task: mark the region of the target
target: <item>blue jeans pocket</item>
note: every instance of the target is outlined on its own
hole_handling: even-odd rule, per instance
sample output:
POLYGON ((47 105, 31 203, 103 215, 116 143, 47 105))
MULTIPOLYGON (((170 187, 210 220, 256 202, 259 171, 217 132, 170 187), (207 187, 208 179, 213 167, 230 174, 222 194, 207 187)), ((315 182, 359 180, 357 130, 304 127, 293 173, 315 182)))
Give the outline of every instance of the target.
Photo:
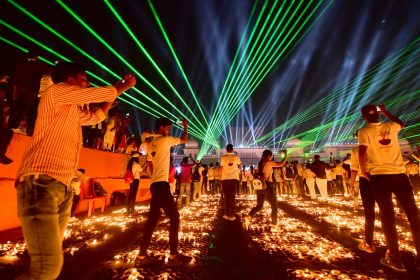
POLYGON ((41 214, 57 214, 58 206, 67 198, 67 187, 60 182, 46 175, 40 175, 37 177, 31 175, 24 178, 24 181, 18 183, 16 187, 18 198, 18 216, 31 216, 41 214))

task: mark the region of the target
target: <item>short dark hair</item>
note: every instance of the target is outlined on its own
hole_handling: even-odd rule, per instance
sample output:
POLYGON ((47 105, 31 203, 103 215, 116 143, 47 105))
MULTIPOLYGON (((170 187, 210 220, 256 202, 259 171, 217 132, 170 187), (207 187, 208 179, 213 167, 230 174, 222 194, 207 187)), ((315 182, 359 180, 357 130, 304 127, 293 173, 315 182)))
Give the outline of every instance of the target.
POLYGON ((228 152, 232 152, 233 150, 233 145, 232 144, 228 144, 226 147, 226 149, 228 152))
POLYGON ((368 104, 364 106, 361 109, 362 116, 366 118, 367 120, 371 122, 375 122, 379 117, 379 113, 377 110, 376 106, 372 104, 368 104))
POLYGON ((272 151, 270 150, 264 150, 262 154, 262 158, 269 158, 267 157, 272 156, 272 151))
POLYGON ((319 155, 315 155, 314 158, 315 159, 320 159, 320 156, 319 155))
POLYGON ((72 62, 58 62, 54 69, 51 77, 54 83, 59 83, 64 82, 70 77, 74 77, 86 71, 86 68, 80 64, 72 62))
POLYGON ((170 125, 174 124, 173 123, 172 121, 165 117, 162 117, 158 119, 156 123, 156 129, 158 129, 158 128, 163 126, 164 127, 170 125))

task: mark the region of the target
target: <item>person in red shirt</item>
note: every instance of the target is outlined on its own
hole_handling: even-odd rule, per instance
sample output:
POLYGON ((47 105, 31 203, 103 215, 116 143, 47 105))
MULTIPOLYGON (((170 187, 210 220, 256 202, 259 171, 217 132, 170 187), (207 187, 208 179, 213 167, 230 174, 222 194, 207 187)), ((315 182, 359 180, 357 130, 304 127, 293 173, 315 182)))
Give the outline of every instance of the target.
POLYGON ((196 164, 196 163, 192 158, 191 160, 195 163, 191 164, 188 163, 189 157, 184 157, 182 162, 180 164, 181 173, 180 174, 181 181, 179 194, 177 204, 178 210, 180 207, 181 209, 183 196, 185 193, 186 197, 186 206, 189 206, 191 197, 191 184, 192 180, 191 177, 192 173, 192 169, 196 164))

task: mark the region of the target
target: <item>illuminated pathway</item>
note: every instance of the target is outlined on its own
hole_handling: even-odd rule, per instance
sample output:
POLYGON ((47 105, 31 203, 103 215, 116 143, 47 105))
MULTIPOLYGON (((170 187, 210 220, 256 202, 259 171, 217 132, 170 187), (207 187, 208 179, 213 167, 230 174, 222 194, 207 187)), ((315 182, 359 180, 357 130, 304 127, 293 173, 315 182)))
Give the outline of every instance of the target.
MULTIPOLYGON (((363 213, 361 208, 357 213, 352 211, 351 202, 348 198, 340 196, 329 200, 328 203, 292 197, 278 197, 280 231, 272 234, 269 229, 270 211, 268 204, 254 218, 249 231, 243 232, 239 218, 235 221, 226 221, 221 218, 220 196, 203 196, 202 202, 197 201, 180 210, 181 220, 179 251, 194 258, 192 263, 182 267, 168 267, 165 263, 168 253, 168 220, 162 219, 153 236, 150 250, 160 262, 148 267, 140 267, 134 262, 138 252, 138 243, 144 227, 148 206, 137 206, 135 215, 126 217, 124 209, 69 224, 64 243, 65 263, 61 279, 288 279, 398 279, 402 276, 380 267, 379 260, 385 250, 383 237, 377 220, 374 237, 377 253, 369 255, 357 250, 358 239, 363 237, 363 213)), ((25 244, 18 242, 10 242, 0 247, 0 279, 9 279, 23 271, 23 265, 28 262, 24 250, 25 244)), ((403 215, 397 215, 397 221, 404 261, 408 271, 408 279, 416 279, 419 275, 414 274, 412 253, 414 250, 408 225, 403 215)), ((242 195, 237 200, 238 212, 242 215, 248 212, 256 203, 254 195, 242 195)))

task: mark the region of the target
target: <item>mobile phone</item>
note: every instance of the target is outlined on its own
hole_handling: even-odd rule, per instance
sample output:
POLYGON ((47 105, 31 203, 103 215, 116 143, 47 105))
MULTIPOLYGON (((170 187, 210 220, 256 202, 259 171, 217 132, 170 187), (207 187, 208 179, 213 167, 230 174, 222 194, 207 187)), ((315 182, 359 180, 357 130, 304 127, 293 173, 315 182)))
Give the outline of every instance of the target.
POLYGON ((286 155, 286 154, 285 150, 281 150, 279 154, 279 158, 282 159, 284 159, 286 155))

